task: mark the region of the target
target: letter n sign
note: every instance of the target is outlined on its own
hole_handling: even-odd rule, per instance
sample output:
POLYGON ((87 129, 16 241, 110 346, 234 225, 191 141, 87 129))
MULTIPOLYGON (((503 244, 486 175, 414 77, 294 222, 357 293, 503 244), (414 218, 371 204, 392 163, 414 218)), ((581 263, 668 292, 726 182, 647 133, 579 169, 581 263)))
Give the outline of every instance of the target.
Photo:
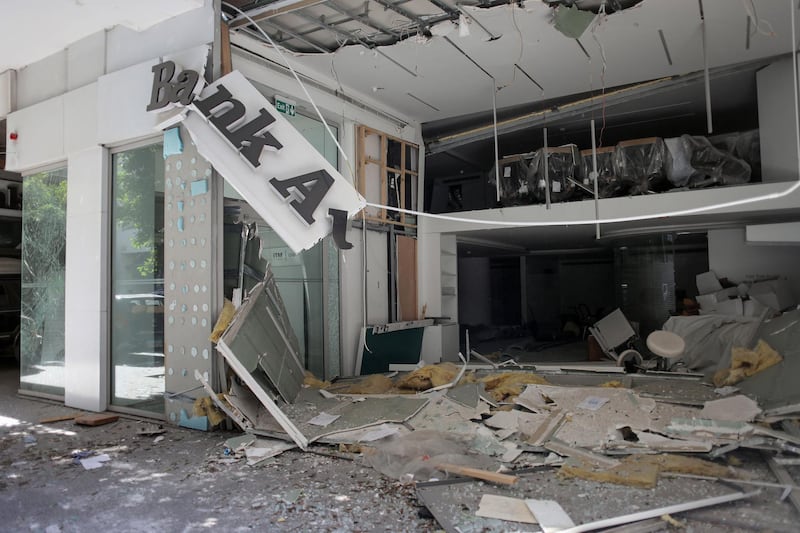
POLYGON ((295 254, 310 248, 337 228, 336 242, 345 249, 350 246, 345 240, 346 220, 364 208, 365 201, 354 188, 272 105, 240 72, 234 71, 208 85, 190 106, 183 124, 189 131, 199 151, 284 241, 295 254))

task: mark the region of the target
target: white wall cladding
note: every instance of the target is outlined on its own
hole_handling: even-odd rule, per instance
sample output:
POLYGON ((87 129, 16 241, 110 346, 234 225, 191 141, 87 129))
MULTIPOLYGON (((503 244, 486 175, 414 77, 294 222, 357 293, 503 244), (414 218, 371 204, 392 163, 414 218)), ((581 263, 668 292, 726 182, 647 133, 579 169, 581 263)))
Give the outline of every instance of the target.
POLYGON ((198 385, 194 371, 199 371, 206 381, 213 381, 214 349, 208 338, 213 326, 213 319, 218 310, 216 294, 217 288, 212 282, 212 268, 216 256, 212 238, 214 226, 219 222, 214 218, 216 200, 212 184, 215 179, 211 165, 200 156, 187 131, 182 126, 179 131, 183 142, 182 153, 170 155, 165 159, 164 252, 165 269, 164 278, 165 310, 164 339, 165 355, 166 415, 174 423, 193 416, 191 397, 206 396, 204 389, 172 398, 168 394, 190 390, 198 385))
MULTIPOLYGON (((8 115, 7 130, 17 132, 19 139, 8 147, 8 169, 25 173, 53 163, 66 162, 68 169, 65 355, 65 404, 83 409, 104 410, 109 400, 108 309, 107 279, 109 274, 108 253, 109 165, 108 146, 125 144, 157 134, 158 115, 149 116, 145 108, 150 97, 152 78, 151 66, 163 56, 190 49, 205 48, 214 40, 214 12, 211 0, 206 0, 202 7, 156 25, 141 33, 122 27, 93 33, 53 55, 19 70, 17 74, 17 111, 8 115)), ((198 343, 200 358, 208 344, 198 343)))
POLYGON ((65 404, 76 408, 98 411, 106 409, 108 403, 109 363, 107 350, 109 297, 107 292, 109 223, 108 218, 108 183, 109 161, 107 151, 97 146, 78 152, 72 153, 68 161, 67 196, 67 228, 65 286, 65 404))

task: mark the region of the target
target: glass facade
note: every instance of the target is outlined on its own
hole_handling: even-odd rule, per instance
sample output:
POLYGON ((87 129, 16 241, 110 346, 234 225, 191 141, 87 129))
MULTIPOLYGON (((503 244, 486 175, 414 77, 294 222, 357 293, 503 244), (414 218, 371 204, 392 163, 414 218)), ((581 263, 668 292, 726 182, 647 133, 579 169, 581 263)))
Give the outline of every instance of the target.
POLYGON ((23 183, 23 205, 20 346, 20 388, 26 390, 63 396, 64 392, 65 300, 67 175, 66 167, 25 177, 23 183))
POLYGON ((164 413, 164 242, 164 165, 162 144, 158 143, 113 154, 112 161, 112 204, 111 219, 112 229, 111 244, 112 260, 111 271, 110 338, 111 360, 111 405, 158 413, 164 413))
MULTIPOLYGON (((226 200, 225 254, 224 258, 226 297, 230 298, 233 288, 238 286, 240 277, 246 294, 261 278, 269 262, 293 329, 297 338, 305 367, 319 377, 331 377, 339 374, 339 284, 338 251, 330 238, 326 238, 310 249, 295 255, 282 239, 248 207, 226 200), (250 234, 242 239, 242 220, 250 224, 250 234), (246 250, 241 254, 243 242, 246 250)), ((334 167, 338 169, 338 150, 320 120, 301 115, 285 117, 334 167)), ((230 187, 226 186, 225 199, 240 198, 230 187)), ((330 126, 332 133, 338 137, 338 127, 330 126)))

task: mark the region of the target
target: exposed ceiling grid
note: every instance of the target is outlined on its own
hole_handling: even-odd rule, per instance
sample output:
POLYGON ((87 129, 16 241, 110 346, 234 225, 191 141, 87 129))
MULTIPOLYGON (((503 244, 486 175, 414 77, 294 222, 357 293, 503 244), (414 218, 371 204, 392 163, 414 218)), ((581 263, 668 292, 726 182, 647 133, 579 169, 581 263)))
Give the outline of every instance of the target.
MULTIPOLYGON (((700 9, 699 0, 646 0, 633 7, 597 17, 577 43, 562 34, 553 26, 554 7, 540 0, 515 3, 467 5, 448 0, 329 0, 287 11, 268 20, 318 45, 314 47, 297 39, 283 41, 299 53, 295 59, 300 66, 328 77, 334 67, 337 76, 356 92, 366 95, 380 90, 379 99, 396 111, 421 123, 491 109, 492 96, 482 89, 486 76, 462 58, 454 59, 447 38, 498 81, 497 105, 501 108, 663 77, 688 73, 703 69, 700 9), (469 36, 459 32, 458 22, 469 25, 469 36), (334 53, 320 56, 319 47, 334 53), (346 46, 357 42, 363 46, 346 46)), ((755 15, 742 3, 725 0, 703 0, 709 46, 709 61, 711 68, 787 52, 791 47, 786 3, 771 0, 755 0, 758 19, 753 19, 747 34, 747 20, 755 15)), ((263 22, 261 27, 273 37, 278 35, 275 27, 263 22)), ((579 5, 594 6, 599 3, 585 2, 579 5)))

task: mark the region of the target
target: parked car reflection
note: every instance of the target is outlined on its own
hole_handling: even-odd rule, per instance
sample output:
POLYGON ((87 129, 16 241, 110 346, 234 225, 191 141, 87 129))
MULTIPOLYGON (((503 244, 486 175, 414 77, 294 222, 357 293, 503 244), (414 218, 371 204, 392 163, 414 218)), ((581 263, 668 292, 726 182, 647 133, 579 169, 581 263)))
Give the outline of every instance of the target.
POLYGON ((163 366, 164 346, 164 294, 150 293, 138 293, 136 294, 117 294, 114 298, 114 307, 112 316, 113 326, 112 343, 116 353, 116 360, 125 364, 163 366))

